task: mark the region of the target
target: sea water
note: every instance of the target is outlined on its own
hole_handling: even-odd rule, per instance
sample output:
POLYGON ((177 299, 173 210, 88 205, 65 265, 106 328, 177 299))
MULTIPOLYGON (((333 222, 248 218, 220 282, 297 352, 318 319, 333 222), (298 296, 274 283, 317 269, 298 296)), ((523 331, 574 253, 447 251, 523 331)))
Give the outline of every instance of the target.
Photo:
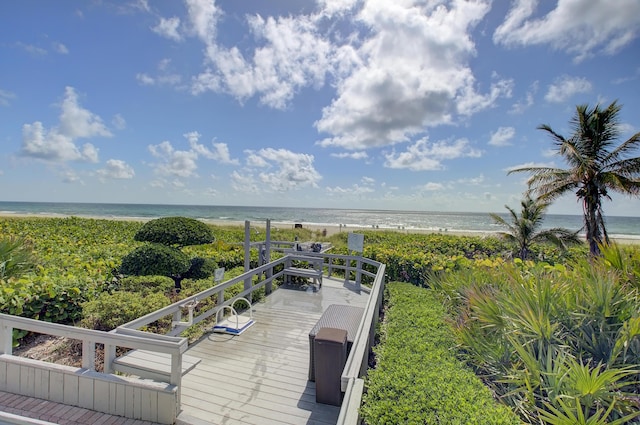
MULTIPOLYGON (((270 219, 274 222, 294 224, 305 224, 321 226, 345 226, 349 228, 371 228, 401 230, 420 230, 482 233, 506 230, 495 223, 488 213, 409 211, 349 209, 299 208, 271 207, 186 205, 75 203, 19 202, 0 202, 0 214, 33 214, 90 217, 149 219, 170 216, 182 216, 206 220, 214 220, 235 222, 248 220, 258 222, 270 219)), ((640 217, 606 216, 607 233, 612 237, 640 239, 640 217)), ((541 229, 560 227, 576 231, 581 230, 583 225, 583 217, 578 215, 546 214, 541 229)), ((501 215, 509 222, 507 213, 501 215)))

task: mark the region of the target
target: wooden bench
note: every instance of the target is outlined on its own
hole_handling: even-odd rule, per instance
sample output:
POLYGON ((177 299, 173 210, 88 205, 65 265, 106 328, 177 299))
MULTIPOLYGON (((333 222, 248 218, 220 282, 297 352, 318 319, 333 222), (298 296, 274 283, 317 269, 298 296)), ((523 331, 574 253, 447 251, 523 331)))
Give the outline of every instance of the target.
POLYGON ((314 366, 315 366, 314 345, 315 337, 321 328, 329 328, 342 329, 347 331, 347 356, 354 340, 364 312, 364 308, 347 305, 331 304, 324 312, 322 316, 311 330, 309 334, 310 353, 309 360, 309 381, 315 381, 315 377, 314 366))
POLYGON ((313 279, 313 284, 317 284, 322 288, 322 280, 324 260, 322 258, 308 257, 295 257, 292 259, 296 260, 306 262, 313 266, 312 268, 292 267, 290 261, 286 263, 283 272, 284 277, 287 284, 291 283, 291 277, 296 277, 309 278, 313 279))
MULTIPOLYGON (((171 377, 171 355, 169 354, 143 350, 133 350, 117 358, 113 362, 113 367, 115 371, 168 383, 167 379, 171 377)), ((182 354, 182 376, 193 369, 202 359, 182 354)))

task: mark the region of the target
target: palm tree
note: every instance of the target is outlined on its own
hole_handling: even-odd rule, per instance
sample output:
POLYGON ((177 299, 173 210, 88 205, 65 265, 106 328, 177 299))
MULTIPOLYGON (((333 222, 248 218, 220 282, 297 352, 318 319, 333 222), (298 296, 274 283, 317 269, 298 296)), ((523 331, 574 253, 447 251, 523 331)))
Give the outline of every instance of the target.
POLYGON ((555 228, 544 230, 539 230, 542 224, 545 212, 550 203, 538 200, 534 200, 528 194, 521 202, 521 212, 520 216, 511 208, 505 205, 511 216, 511 223, 507 222, 504 218, 496 214, 490 214, 494 221, 499 224, 508 228, 508 232, 498 232, 502 237, 511 242, 515 243, 518 247, 517 257, 523 260, 530 256, 530 246, 536 242, 549 242, 564 250, 571 244, 575 244, 580 242, 577 232, 573 232, 563 228, 555 228))
POLYGON ((586 105, 578 105, 570 123, 574 133, 567 139, 553 130, 547 125, 542 125, 537 128, 548 133, 553 140, 556 151, 568 164, 568 169, 538 166, 521 167, 508 172, 529 172, 531 176, 528 181, 530 191, 534 192, 542 200, 551 201, 570 191, 575 191, 578 198, 582 202, 586 235, 591 254, 595 256, 600 254, 600 245, 609 242, 604 220, 602 206, 603 198, 610 199, 609 191, 635 196, 640 195, 640 157, 630 157, 631 152, 640 145, 640 131, 618 145, 617 140, 621 130, 618 115, 622 107, 615 101, 603 110, 598 103, 593 109, 586 105))

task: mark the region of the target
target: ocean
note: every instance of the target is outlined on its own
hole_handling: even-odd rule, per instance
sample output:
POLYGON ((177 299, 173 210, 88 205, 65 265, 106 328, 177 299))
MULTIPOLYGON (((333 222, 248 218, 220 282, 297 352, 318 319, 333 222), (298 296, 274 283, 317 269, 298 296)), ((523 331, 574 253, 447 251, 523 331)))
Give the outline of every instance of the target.
MULTIPOLYGON (((263 222, 269 219, 278 223, 323 226, 337 226, 342 225, 352 229, 365 228, 373 228, 397 230, 418 230, 486 233, 505 230, 494 223, 488 213, 480 213, 379 210, 303 208, 228 206, 129 204, 75 203, 13 202, 0 201, 0 213, 5 215, 22 214, 115 218, 151 219, 168 216, 182 216, 206 220, 241 222, 248 220, 254 222, 263 222)), ((609 216, 605 218, 608 232, 611 237, 640 239, 640 217, 609 216)), ((583 216, 571 215, 547 214, 545 218, 542 228, 562 227, 572 230, 582 229, 583 216)), ((503 216, 507 218, 506 210, 503 216)))

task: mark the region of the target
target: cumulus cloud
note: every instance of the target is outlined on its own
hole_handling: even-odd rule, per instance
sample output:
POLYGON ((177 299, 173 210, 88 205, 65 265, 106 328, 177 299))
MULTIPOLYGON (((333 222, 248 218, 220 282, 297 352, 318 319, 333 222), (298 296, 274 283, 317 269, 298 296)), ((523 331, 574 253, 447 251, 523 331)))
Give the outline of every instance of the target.
POLYGON ((230 176, 231 178, 231 185, 232 189, 239 192, 254 193, 259 193, 260 191, 259 186, 254 177, 252 173, 241 173, 237 171, 233 171, 230 176))
POLYGON ((112 123, 113 127, 119 130, 122 130, 126 128, 126 121, 122 115, 120 114, 116 114, 112 119, 112 123))
POLYGON ((468 63, 475 53, 475 46, 469 33, 489 10, 489 2, 475 1, 471 2, 453 2, 447 5, 437 2, 422 4, 410 2, 366 2, 357 16, 359 24, 367 28, 366 37, 357 49, 357 58, 352 71, 338 82, 338 96, 331 104, 323 109, 322 117, 315 123, 319 132, 330 135, 319 142, 321 146, 338 146, 350 149, 362 149, 408 141, 427 127, 453 122, 456 113, 469 115, 492 106, 499 97, 510 95, 513 82, 497 78, 487 94, 478 93, 475 78, 468 63))
POLYGON ((191 149, 198 154, 208 159, 212 159, 224 164, 239 165, 239 159, 232 159, 230 153, 229 149, 226 143, 218 143, 214 142, 212 143, 213 149, 210 149, 199 143, 199 138, 202 136, 197 132, 192 132, 184 134, 184 136, 189 142, 191 149))
POLYGON ((481 157, 481 152, 471 147, 470 143, 465 139, 458 139, 454 141, 444 141, 430 142, 428 139, 424 138, 411 145, 403 152, 398 153, 394 151, 385 155, 385 161, 384 166, 388 168, 401 169, 408 169, 414 171, 439 170, 444 169, 443 160, 449 160, 462 157, 481 157))
POLYGON ((513 4, 505 20, 496 30, 493 36, 494 42, 509 46, 518 45, 528 45, 549 44, 553 47, 573 55, 578 62, 600 51, 609 54, 617 52, 637 37, 640 26, 640 3, 636 0, 617 0, 614 8, 610 2, 587 0, 558 0, 556 7, 543 16, 534 16, 538 5, 538 0, 516 0, 513 4))
POLYGON ((169 141, 164 141, 157 145, 149 145, 148 148, 151 154, 161 162, 154 164, 155 172, 161 175, 167 175, 185 178, 196 176, 198 154, 192 150, 187 151, 177 150, 173 147, 169 141))
POLYGON ((61 104, 61 113, 59 117, 59 125, 48 129, 39 121, 23 125, 21 155, 52 162, 64 162, 71 161, 98 162, 98 150, 92 143, 86 143, 81 146, 76 145, 76 140, 80 138, 108 137, 113 136, 99 116, 84 108, 79 104, 77 95, 73 87, 66 87, 64 98, 61 104))
POLYGON ((60 117, 60 125, 59 132, 72 138, 88 138, 98 136, 110 137, 112 135, 99 116, 80 106, 78 102, 78 97, 73 87, 66 87, 65 92, 65 96, 61 106, 62 110, 60 117))
POLYGON ((276 192, 283 192, 300 189, 306 187, 318 187, 318 183, 322 178, 313 165, 314 155, 297 153, 284 149, 265 148, 258 151, 246 151, 247 157, 246 165, 250 167, 250 172, 255 172, 257 180, 263 189, 276 192))
POLYGON ((441 183, 433 182, 429 182, 424 184, 419 187, 419 190, 424 191, 440 191, 445 189, 445 186, 441 183))
POLYGON ((135 175, 133 168, 124 161, 115 159, 111 159, 106 162, 106 167, 97 171, 98 176, 103 179, 132 179, 135 175))
POLYGON ((212 28, 206 31, 207 49, 206 57, 209 67, 194 79, 192 91, 197 94, 208 90, 228 92, 241 101, 257 94, 262 103, 274 108, 283 109, 300 88, 308 86, 319 86, 324 83, 325 76, 329 69, 329 61, 331 54, 331 44, 319 37, 314 21, 308 16, 265 18, 258 15, 248 17, 248 25, 260 45, 250 58, 246 58, 237 47, 225 48, 213 42, 215 32, 212 28))
POLYGON ((337 195, 360 195, 370 193, 374 193, 375 189, 369 186, 365 186, 354 184, 350 187, 343 187, 339 186, 331 187, 326 187, 326 192, 330 194, 337 195))
POLYGON ((358 151, 356 152, 349 152, 331 153, 330 156, 341 159, 349 158, 350 159, 366 159, 368 158, 368 154, 364 151, 358 151))
POLYGON ((176 41, 181 41, 182 37, 178 30, 181 22, 179 17, 173 17, 166 19, 161 17, 159 22, 156 26, 152 27, 152 31, 162 36, 170 39, 176 41))
POLYGON ((553 84, 550 85, 545 96, 545 101, 556 103, 561 103, 567 100, 576 94, 587 93, 592 90, 592 85, 586 78, 576 77, 572 77, 565 75, 556 79, 553 84))
POLYGON ((496 131, 491 133, 491 136, 489 141, 489 145, 502 147, 503 146, 507 146, 511 145, 511 140, 515 135, 515 129, 512 127, 499 127, 496 131))

